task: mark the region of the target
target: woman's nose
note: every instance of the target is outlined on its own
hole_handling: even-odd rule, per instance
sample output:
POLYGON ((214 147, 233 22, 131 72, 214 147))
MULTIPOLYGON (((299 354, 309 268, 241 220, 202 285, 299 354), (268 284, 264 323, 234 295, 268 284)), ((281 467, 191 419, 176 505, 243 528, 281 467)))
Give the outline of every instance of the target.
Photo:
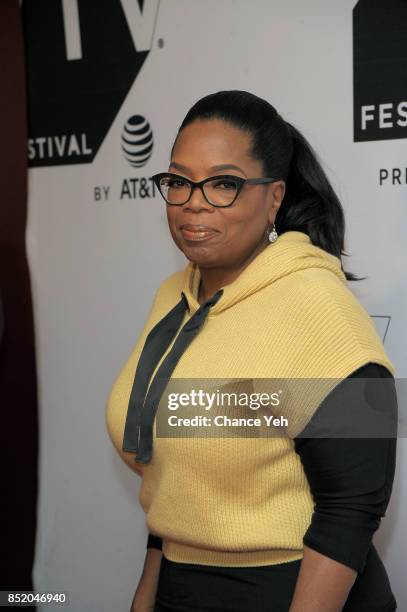
POLYGON ((198 209, 203 208, 210 209, 214 208, 207 201, 202 191, 199 187, 193 187, 191 195, 189 201, 184 205, 193 209, 198 209))

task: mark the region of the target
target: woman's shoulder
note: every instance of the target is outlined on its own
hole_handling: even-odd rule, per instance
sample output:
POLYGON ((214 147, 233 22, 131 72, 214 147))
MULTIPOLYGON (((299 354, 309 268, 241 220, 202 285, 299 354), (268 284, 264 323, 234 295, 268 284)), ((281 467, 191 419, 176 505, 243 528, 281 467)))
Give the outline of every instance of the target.
POLYGON ((153 297, 148 319, 148 322, 150 326, 159 320, 181 299, 181 292, 183 284, 184 270, 179 270, 172 273, 162 280, 155 292, 153 297))
POLYGON ((156 290, 154 297, 154 302, 164 302, 170 304, 174 301, 174 304, 181 299, 181 292, 183 284, 184 274, 184 270, 182 269, 174 272, 169 275, 165 278, 161 282, 156 290))
MULTIPOLYGON (((287 314, 292 317, 294 330, 302 339, 302 344, 311 353, 323 354, 328 361, 330 356, 335 364, 340 361, 340 355, 346 361, 351 355, 355 366, 365 364, 370 361, 384 365, 394 374, 394 368, 384 348, 382 340, 370 314, 346 283, 326 269, 311 269, 295 272, 295 281, 291 286, 287 314)), ((336 373, 330 374, 335 377, 336 373)))
POLYGON ((342 279, 328 270, 316 268, 311 268, 304 270, 300 270, 294 273, 295 280, 292 284, 293 291, 292 292, 303 305, 305 309, 309 308, 318 316, 324 317, 324 311, 329 311, 333 317, 355 317, 369 321, 369 325, 373 325, 367 310, 350 287, 349 282, 342 279))
POLYGON ((185 268, 174 271, 163 280, 159 286, 159 288, 170 289, 176 289, 179 293, 181 290, 185 273, 185 268))

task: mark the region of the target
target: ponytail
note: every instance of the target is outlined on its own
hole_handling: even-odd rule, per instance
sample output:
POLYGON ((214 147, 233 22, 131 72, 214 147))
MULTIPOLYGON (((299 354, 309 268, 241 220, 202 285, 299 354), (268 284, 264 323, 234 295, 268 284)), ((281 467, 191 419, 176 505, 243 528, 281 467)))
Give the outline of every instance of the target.
POLYGON ((349 256, 344 250, 345 218, 343 208, 322 167, 317 154, 305 137, 291 124, 285 120, 292 142, 292 156, 286 181, 286 188, 285 195, 276 217, 276 229, 279 234, 289 230, 297 230, 308 234, 313 244, 338 257, 347 280, 352 281, 363 280, 367 277, 359 277, 351 272, 345 272, 343 268, 342 256, 349 256))

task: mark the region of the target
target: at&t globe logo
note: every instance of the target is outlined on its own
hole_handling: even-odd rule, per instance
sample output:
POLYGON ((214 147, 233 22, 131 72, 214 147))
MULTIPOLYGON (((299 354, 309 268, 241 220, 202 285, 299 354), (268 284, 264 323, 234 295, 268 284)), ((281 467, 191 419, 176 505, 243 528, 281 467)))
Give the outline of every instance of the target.
POLYGON ((129 118, 124 126, 121 137, 121 147, 125 158, 132 167, 139 168, 144 166, 151 156, 153 148, 153 133, 149 123, 142 115, 134 115, 129 118))

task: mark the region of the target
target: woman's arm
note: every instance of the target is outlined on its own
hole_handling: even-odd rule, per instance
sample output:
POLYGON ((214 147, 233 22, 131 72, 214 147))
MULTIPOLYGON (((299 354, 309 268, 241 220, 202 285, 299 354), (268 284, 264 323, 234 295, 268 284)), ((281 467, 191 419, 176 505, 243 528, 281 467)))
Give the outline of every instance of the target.
MULTIPOLYGON (((300 456, 314 501, 314 511, 310 525, 304 536, 304 553, 293 599, 289 612, 341 612, 358 573, 364 570, 373 535, 386 511, 392 489, 395 467, 396 438, 307 438, 307 431, 312 429, 306 428, 300 438, 294 440, 296 451, 300 456)), ((387 412, 397 423, 397 401, 393 380, 382 385, 375 381, 374 392, 369 400, 372 408, 382 413, 387 412)), ((349 403, 349 394, 343 394, 344 386, 338 385, 335 391, 335 398, 329 398, 318 411, 329 422, 330 410, 340 407, 342 398, 349 403)), ((369 363, 350 377, 377 378, 390 378, 390 374, 384 367, 369 363)), ((369 382, 363 392, 369 394, 369 382)), ((355 394, 364 387, 355 386, 355 394)), ((352 401, 358 402, 358 397, 352 397, 352 401)))
POLYGON ((353 585, 357 575, 356 571, 304 545, 304 553, 294 595, 288 612, 340 612, 345 604, 349 593, 353 585))
POLYGON ((131 605, 130 612, 153 612, 155 604, 158 581, 162 557, 162 553, 160 549, 156 548, 148 547, 145 559, 143 570, 131 605))

